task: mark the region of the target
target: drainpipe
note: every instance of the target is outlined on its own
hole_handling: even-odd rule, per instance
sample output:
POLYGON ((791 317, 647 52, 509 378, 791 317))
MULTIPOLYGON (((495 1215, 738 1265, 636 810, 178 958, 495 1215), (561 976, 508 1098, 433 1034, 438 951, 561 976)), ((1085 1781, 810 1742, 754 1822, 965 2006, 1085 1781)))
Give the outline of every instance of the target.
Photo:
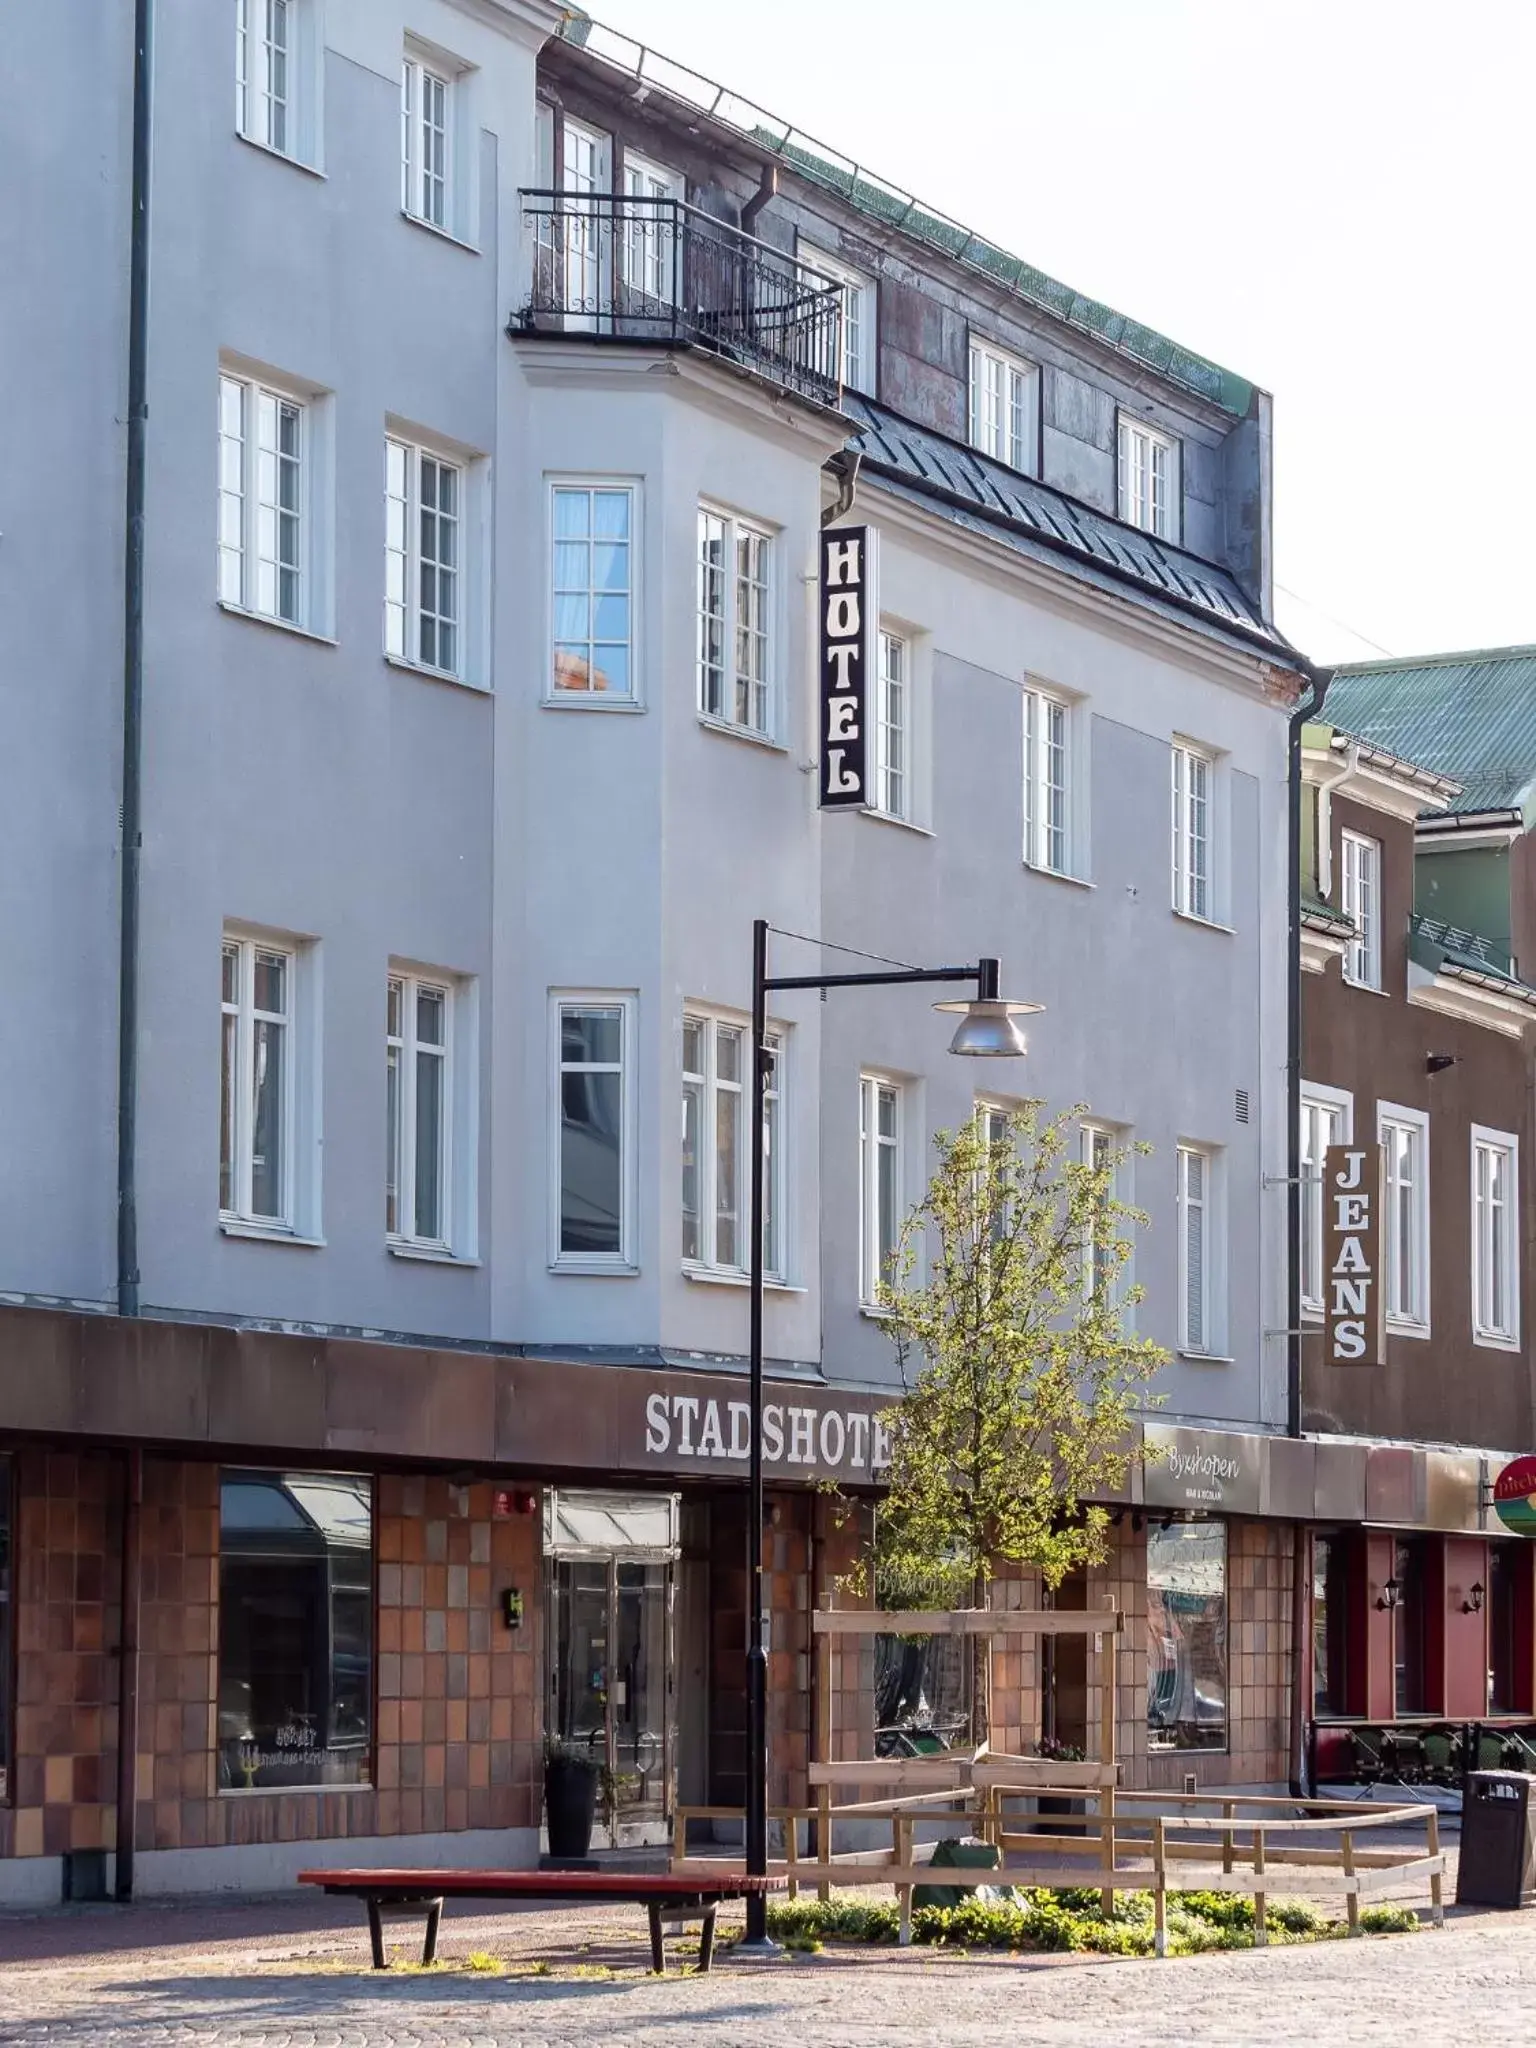
MULTIPOLYGON (((120 1317, 136 1318, 140 1310, 136 1196, 137 1053, 141 835, 141 802, 152 36, 152 0, 135 0, 131 188, 124 570, 124 646, 122 738, 117 1175, 117 1306, 120 1317)), ((114 1897, 122 1903, 133 1897, 138 1736, 140 1566, 143 1453, 136 1445, 125 1452, 121 1555, 114 1897)))
MULTIPOLYGON (((1286 1307, 1287 1353, 1287 1436, 1298 1439, 1302 1432, 1300 1261, 1301 1232, 1300 1147, 1301 1033, 1300 927, 1301 913, 1302 735, 1304 726, 1320 712, 1334 671, 1308 667, 1309 692, 1290 718, 1288 740, 1288 839, 1287 1074, 1287 1284, 1286 1307)), ((1292 1650, 1289 1744, 1289 1793, 1295 1800, 1305 1797, 1303 1756, 1306 1715, 1303 1695, 1304 1651, 1309 1623, 1308 1526, 1300 1520, 1293 1525, 1292 1650)))
POLYGON ((741 209, 740 227, 743 234, 754 238, 757 219, 764 208, 778 192, 778 165, 770 164, 763 167, 758 189, 741 209))
POLYGON ((117 1172, 117 1305, 120 1316, 135 1317, 139 1312, 136 1182, 137 1068, 141 823, 141 784, 148 317, 152 0, 135 0, 124 574, 124 664, 122 750, 117 1172))

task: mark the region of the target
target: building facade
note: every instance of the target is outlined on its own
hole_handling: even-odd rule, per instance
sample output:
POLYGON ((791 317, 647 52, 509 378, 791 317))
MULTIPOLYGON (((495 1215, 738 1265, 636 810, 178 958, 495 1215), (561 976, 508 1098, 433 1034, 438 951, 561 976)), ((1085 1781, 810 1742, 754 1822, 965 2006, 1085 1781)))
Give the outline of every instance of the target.
MULTIPOLYGON (((1377 1776, 1385 1737, 1388 1775, 1411 1775, 1436 1761, 1444 1724, 1491 1723, 1489 1761, 1506 1732, 1536 1715, 1536 1595, 1529 1545, 1510 1533, 1493 1508, 1498 1473, 1529 1447, 1535 1422, 1530 1364, 1531 1043, 1536 994, 1518 970, 1531 956, 1519 889, 1510 885, 1527 858, 1517 794, 1482 787, 1466 751, 1486 722, 1475 696, 1456 688, 1451 666, 1421 665, 1461 739, 1460 757, 1407 717, 1414 675, 1389 664, 1338 674, 1324 704, 1329 720, 1304 734, 1302 1194, 1303 1421, 1316 1442, 1318 1504, 1311 1539, 1310 1708, 1320 1777, 1377 1776), (1361 1147, 1380 1237, 1358 1262, 1328 1230, 1327 1147, 1361 1147), (1358 1337, 1335 1339, 1335 1312, 1352 1315, 1359 1278, 1373 1293, 1358 1337)), ((1505 728, 1501 774, 1518 770, 1505 728)))
MULTIPOLYGON (((124 416, 131 34, 96 37, 78 5, 33 12, 22 74, 63 79, 102 157, 6 230, 25 289, 0 345, 26 407, 0 513, 0 603, 65 621, 46 693, 5 676, 4 918, 29 1007, 5 1019, 0 1475, 10 1652, 0 1649, 0 1895, 94 1883, 131 1817, 141 1887, 277 1881, 328 1838, 467 1860, 536 1854, 542 1738, 586 1742, 609 1762, 622 1838, 664 1830, 671 1804, 741 1797, 750 919, 767 917, 779 973, 862 953, 924 965, 1000 954, 1011 991, 1045 1003, 1027 1063, 996 1098, 1086 1104, 1084 1136, 1138 1144, 1121 1191, 1150 1217, 1134 1263, 1178 1455, 1135 1474, 1106 1572, 1063 1598, 1119 1597, 1132 1616, 1121 1747, 1150 1782, 1187 1764, 1237 1783, 1284 1776, 1291 1510, 1266 1475, 1286 1413, 1286 746, 1302 672, 1270 616, 1268 397, 1248 383, 1066 289, 705 85, 541 0, 235 0, 157 14, 153 51, 142 726, 143 823, 130 1174, 117 1148, 124 416), (880 627, 869 806, 818 812, 813 593, 819 534, 830 523, 877 536, 880 627), (134 1271, 118 1258, 121 1203, 138 1218, 134 1271)), ((771 1017, 768 1404, 774 1799, 796 1792, 813 1722, 807 1614, 847 1566, 860 1526, 829 1513, 819 1480, 871 1496, 898 1367, 872 1301, 881 1261, 926 1179, 931 1137, 974 1109, 975 1077, 908 992, 787 995, 771 1017)), ((1003 1719, 1021 1735, 1091 1725, 1088 1676, 1018 1664, 1003 1719)), ((40 191, 59 123, 0 84, 40 191)), ((840 1688, 835 1738, 850 1755, 874 1741, 875 1680, 840 1688)))

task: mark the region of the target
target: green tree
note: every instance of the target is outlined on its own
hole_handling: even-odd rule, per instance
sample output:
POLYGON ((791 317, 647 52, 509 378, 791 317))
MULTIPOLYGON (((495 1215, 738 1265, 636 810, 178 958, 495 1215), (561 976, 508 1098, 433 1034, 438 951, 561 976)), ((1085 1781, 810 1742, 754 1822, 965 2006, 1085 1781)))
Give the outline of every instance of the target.
MULTIPOLYGON (((1005 1116, 989 1111, 936 1138, 937 1163, 926 1193, 906 1224, 882 1298, 900 1354, 905 1396, 887 1416, 891 1460, 877 1524, 876 1580, 889 1586, 939 1581, 966 1586, 974 1606, 985 1606, 987 1581, 1001 1561, 1034 1569, 1053 1591, 1069 1571, 1101 1561, 1106 1551, 1107 1511, 1089 1498, 1122 1485, 1133 1448, 1132 1426, 1167 1353, 1125 1327, 1125 1312, 1141 1298, 1123 1271, 1146 1215, 1117 1199, 1117 1177, 1130 1148, 1080 1144, 1082 1104, 1044 1120, 1036 1103, 1005 1116)), ((990 1656, 978 1642, 978 1738, 990 1724, 990 1656)))

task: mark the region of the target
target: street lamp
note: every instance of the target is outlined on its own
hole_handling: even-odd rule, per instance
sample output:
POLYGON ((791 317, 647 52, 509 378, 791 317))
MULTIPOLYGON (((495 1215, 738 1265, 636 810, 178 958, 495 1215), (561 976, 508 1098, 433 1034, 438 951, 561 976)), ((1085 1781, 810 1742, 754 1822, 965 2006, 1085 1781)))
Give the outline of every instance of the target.
MULTIPOLYGON (((768 923, 754 920, 752 978, 751 1185, 749 1317, 750 1462, 749 1469, 748 1566, 749 1593, 746 1662, 747 1750, 745 1817, 745 1858, 748 1875, 766 1875, 767 1669, 762 1564, 764 1501, 762 1458, 765 1152, 763 1118, 768 1061, 766 1038, 768 994, 782 991, 903 985, 915 983, 974 984, 974 997, 936 1004, 934 1009, 960 1017, 949 1051, 966 1057, 1019 1057, 1028 1050, 1016 1017, 1041 1011, 1043 1004, 1005 1000, 999 996, 999 960, 983 956, 974 967, 908 968, 845 974, 770 977, 767 972, 768 923)), ((747 1897, 745 1949, 767 1950, 766 1897, 757 1893, 747 1897)))

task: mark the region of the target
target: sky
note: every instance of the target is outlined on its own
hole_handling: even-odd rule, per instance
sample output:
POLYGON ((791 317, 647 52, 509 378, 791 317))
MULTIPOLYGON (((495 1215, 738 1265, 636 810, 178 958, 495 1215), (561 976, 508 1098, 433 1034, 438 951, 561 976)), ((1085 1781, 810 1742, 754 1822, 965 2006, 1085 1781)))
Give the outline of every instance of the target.
POLYGON ((1267 388, 1275 397, 1275 574, 1280 625, 1319 662, 1536 642, 1536 404, 1522 394, 1536 345, 1535 156, 1536 4, 1527 0, 976 0, 947 7, 883 0, 587 0, 597 19, 733 89, 1047 272, 1267 388))

